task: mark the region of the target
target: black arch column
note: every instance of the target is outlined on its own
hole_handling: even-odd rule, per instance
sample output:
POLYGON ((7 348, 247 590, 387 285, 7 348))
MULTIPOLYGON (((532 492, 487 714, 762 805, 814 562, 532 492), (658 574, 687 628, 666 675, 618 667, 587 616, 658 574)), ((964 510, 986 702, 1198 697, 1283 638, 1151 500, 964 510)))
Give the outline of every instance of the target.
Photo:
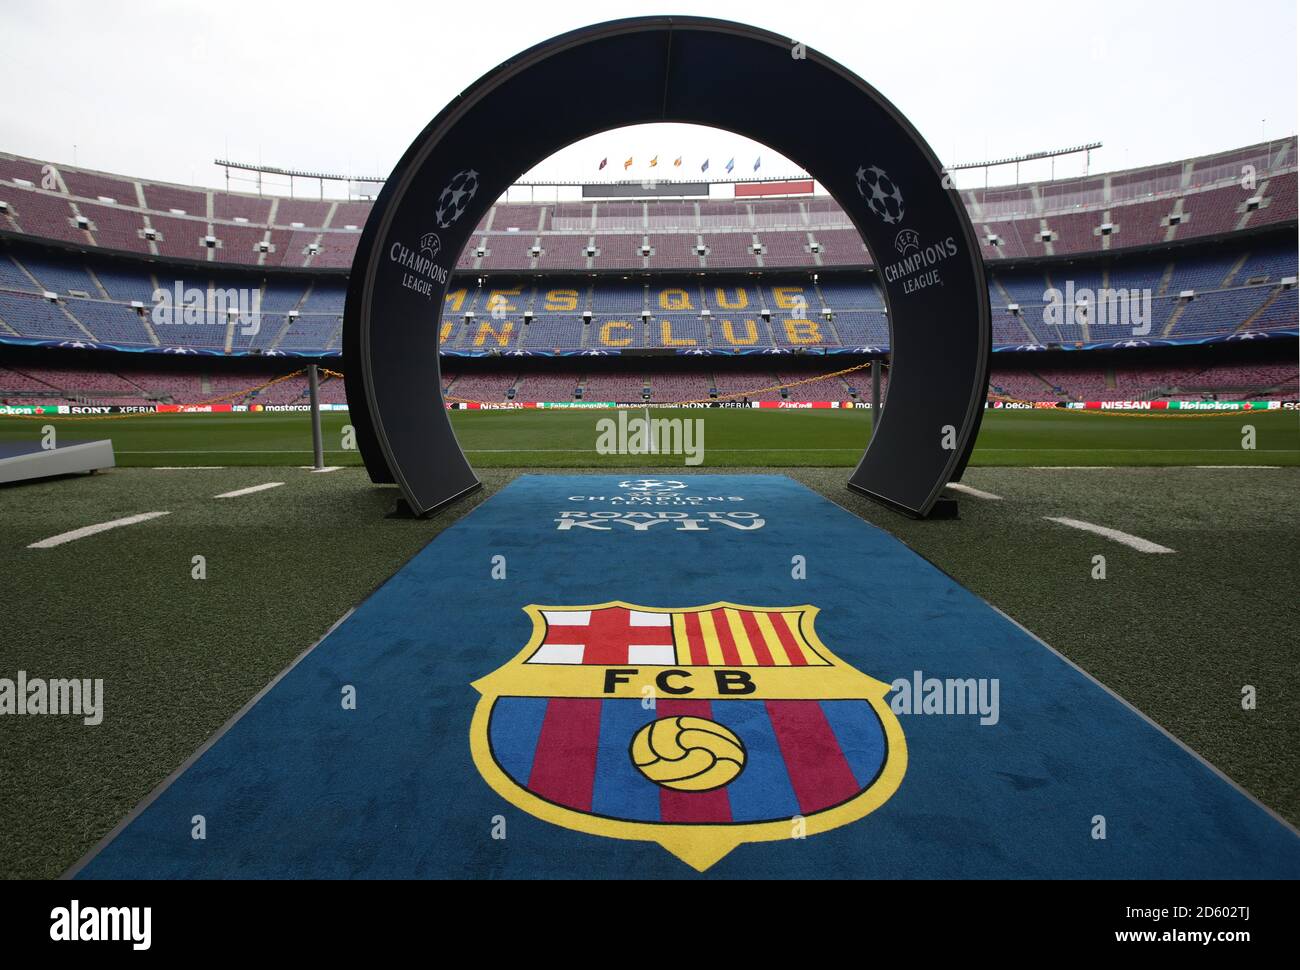
POLYGON ((973 230, 955 189, 948 188, 937 159, 903 116, 860 78, 809 48, 798 50, 790 39, 743 25, 701 18, 655 17, 611 22, 565 34, 520 54, 480 79, 444 109, 411 145, 386 183, 363 232, 350 279, 344 326, 347 397, 359 447, 372 481, 398 483, 412 512, 429 513, 479 485, 457 442, 442 400, 438 348, 443 302, 456 260, 483 214, 522 173, 567 144, 603 130, 654 121, 694 123, 735 131, 763 143, 800 164, 836 198, 863 237, 880 274, 889 316, 893 361, 887 410, 848 485, 911 515, 927 515, 946 482, 961 477, 982 416, 990 348, 990 314, 986 282, 973 230))

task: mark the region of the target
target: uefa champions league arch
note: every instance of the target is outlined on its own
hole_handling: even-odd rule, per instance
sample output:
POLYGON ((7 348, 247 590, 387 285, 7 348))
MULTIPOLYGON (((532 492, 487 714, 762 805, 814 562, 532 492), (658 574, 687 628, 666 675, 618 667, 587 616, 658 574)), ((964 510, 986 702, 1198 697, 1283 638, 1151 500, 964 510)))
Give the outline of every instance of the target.
POLYGON ((800 165, 835 197, 861 235, 877 269, 888 312, 893 358, 887 405, 848 486, 911 516, 930 515, 944 485, 961 477, 978 431, 985 399, 991 341, 989 298, 977 241, 959 196, 931 150, 897 109, 855 74, 795 39, 732 22, 690 17, 646 17, 609 22, 564 34, 521 53, 482 77, 444 108, 415 139, 386 182, 364 229, 350 278, 343 329, 347 396, 358 447, 372 481, 398 484, 411 513, 427 514, 478 487, 479 482, 456 439, 442 396, 438 351, 443 302, 457 258, 485 212, 523 173, 561 148, 600 131, 653 122, 690 123, 733 131, 762 143, 800 165))

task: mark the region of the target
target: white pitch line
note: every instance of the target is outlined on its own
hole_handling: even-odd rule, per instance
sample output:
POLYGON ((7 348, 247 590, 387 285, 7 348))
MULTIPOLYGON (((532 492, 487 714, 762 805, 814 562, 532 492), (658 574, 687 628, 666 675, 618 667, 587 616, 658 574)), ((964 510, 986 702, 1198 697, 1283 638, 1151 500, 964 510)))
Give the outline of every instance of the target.
POLYGON ((217 499, 225 499, 238 497, 263 491, 284 485, 286 483, 280 482, 270 482, 258 485, 236 490, 214 496, 217 499))
POLYGON ((1277 469, 1281 466, 1265 465, 1252 465, 1242 464, 1240 465, 1198 465, 1193 467, 1200 469, 1224 469, 1235 468, 1258 469, 1277 469))
POLYGON ((950 483, 945 487, 984 500, 1002 500, 1002 496, 981 490, 962 483, 950 483))
POLYGON ((226 466, 151 466, 156 470, 222 470, 226 466))
POLYGON ((1175 550, 1136 536, 1114 529, 1079 520, 1069 518, 1044 516, 1046 520, 1091 533, 1097 534, 1144 553, 1168 554, 1176 552, 1175 550))
POLYGON ((109 530, 134 524, 170 514, 168 511, 156 511, 131 516, 83 527, 53 536, 31 544, 27 548, 50 548, 109 530))
POLYGON ((313 466, 298 466, 313 473, 327 473, 339 470, 344 466, 325 466, 318 469, 313 466))

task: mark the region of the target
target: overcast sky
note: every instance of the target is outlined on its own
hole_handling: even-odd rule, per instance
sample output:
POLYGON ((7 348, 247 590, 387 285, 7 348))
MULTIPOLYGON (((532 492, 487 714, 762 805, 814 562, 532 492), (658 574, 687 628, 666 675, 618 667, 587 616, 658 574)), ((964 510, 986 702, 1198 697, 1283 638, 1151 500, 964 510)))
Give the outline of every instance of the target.
MULTIPOLYGON (((331 0, 1 0, 0 150, 160 180, 221 186, 217 156, 301 169, 383 176, 431 117, 473 80, 515 53, 563 31, 621 17, 674 12, 672 4, 634 0, 519 2, 512 0, 338 3, 331 0)), ((1093 141, 1106 143, 1093 157, 1093 172, 1192 156, 1297 132, 1296 0, 1256 0, 1235 4, 1202 0, 1030 0, 746 1, 691 0, 688 13, 741 21, 790 36, 840 61, 875 86, 910 118, 944 163, 972 161, 1093 141)), ((713 176, 732 155, 743 174, 763 155, 762 175, 786 175, 791 164, 734 134, 680 126, 647 126, 600 135, 563 151, 533 172, 534 178, 594 179, 600 157, 610 156, 605 176, 623 176, 622 159, 638 159, 628 175, 644 177, 650 156, 661 155, 659 173, 693 175, 707 156, 713 176)), ((1056 175, 1080 174, 1082 161, 1059 162, 1056 175)), ((1022 171, 1022 177, 1047 177, 1045 169, 1022 171)), ((992 181, 1011 181, 1011 170, 1001 170, 992 181)))

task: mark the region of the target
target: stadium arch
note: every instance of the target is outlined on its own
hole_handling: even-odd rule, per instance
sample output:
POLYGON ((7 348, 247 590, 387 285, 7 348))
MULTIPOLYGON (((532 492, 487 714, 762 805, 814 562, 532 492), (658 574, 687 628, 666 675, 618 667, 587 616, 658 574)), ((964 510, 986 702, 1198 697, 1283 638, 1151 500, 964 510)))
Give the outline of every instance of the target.
POLYGON ((900 111, 851 71, 793 39, 741 24, 705 18, 659 16, 612 21, 566 33, 525 51, 483 76, 445 107, 412 143, 386 182, 364 228, 350 277, 343 334, 347 398, 361 456, 373 482, 398 484, 411 513, 425 515, 480 486, 452 428, 443 400, 438 350, 444 297, 458 256, 481 217, 519 176, 559 149, 598 132, 655 121, 699 124, 744 134, 802 165, 841 204, 862 237, 878 270, 889 316, 892 362, 888 404, 848 486, 913 517, 930 515, 944 486, 962 476, 982 418, 991 346, 989 295, 977 241, 964 207, 934 154, 900 111))

